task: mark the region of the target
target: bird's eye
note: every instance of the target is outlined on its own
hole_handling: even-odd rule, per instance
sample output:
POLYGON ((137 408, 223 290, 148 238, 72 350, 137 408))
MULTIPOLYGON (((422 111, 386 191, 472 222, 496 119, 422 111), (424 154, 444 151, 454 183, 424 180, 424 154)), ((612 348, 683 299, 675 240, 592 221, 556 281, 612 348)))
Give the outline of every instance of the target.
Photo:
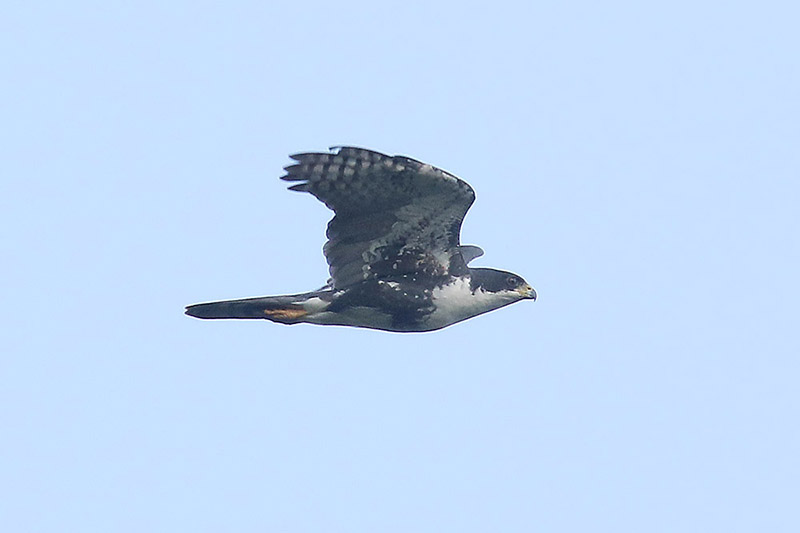
POLYGON ((517 283, 517 279, 515 277, 511 276, 509 276, 508 278, 507 276, 506 282, 509 287, 516 287, 517 283))

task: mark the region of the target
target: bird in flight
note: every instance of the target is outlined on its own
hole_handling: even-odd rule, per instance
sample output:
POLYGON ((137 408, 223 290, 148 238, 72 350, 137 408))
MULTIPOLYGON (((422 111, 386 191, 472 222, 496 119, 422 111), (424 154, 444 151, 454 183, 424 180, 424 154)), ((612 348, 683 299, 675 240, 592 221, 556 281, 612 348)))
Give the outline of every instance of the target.
POLYGON ((460 232, 463 220, 475 197, 474 191, 466 182, 443 170, 404 156, 390 156, 362 148, 340 147, 329 153, 303 153, 289 156, 296 162, 284 168, 287 172, 281 179, 296 183, 288 189, 311 193, 335 213, 327 228, 327 241, 323 251, 329 265, 330 278, 324 287, 311 292, 289 295, 250 298, 189 305, 185 314, 202 319, 264 319, 284 324, 306 323, 349 326, 399 332, 420 332, 437 330, 524 299, 536 300, 537 293, 522 277, 509 272, 487 268, 469 268, 469 262, 484 253, 478 246, 460 244, 460 232))

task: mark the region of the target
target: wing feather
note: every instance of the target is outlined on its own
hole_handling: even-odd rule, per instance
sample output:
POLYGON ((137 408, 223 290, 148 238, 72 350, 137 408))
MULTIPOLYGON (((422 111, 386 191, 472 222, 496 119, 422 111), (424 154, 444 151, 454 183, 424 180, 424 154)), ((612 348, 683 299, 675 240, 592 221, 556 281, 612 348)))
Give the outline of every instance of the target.
POLYGON ((475 198, 474 191, 466 182, 438 168, 404 156, 390 156, 369 150, 352 147, 342 147, 331 153, 303 153, 290 156, 296 163, 285 167, 284 181, 297 182, 288 189, 311 193, 336 213, 327 228, 328 243, 323 247, 335 288, 342 288, 366 279, 420 273, 431 276, 459 275, 466 270, 459 234, 464 217, 475 198))

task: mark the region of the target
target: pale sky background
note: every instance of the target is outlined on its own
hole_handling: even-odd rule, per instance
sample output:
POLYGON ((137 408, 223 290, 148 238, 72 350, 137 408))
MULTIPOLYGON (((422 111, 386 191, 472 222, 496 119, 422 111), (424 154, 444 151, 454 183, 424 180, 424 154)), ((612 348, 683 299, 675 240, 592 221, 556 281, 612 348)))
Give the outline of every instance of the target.
POLYGON ((1 116, 2 354, 0 372, 0 527, 5 532, 800 532, 800 353, 797 275, 800 271, 800 9, 795 2, 309 2, 11 2, 0 15, 1 116), (350 144, 421 159, 465 178, 479 195, 464 225, 463 241, 487 250, 475 264, 516 271, 537 287, 540 297, 431 334, 392 334, 365 330, 249 321, 198 321, 182 315, 184 305, 201 301, 306 291, 323 284, 328 274, 321 252, 329 212, 310 196, 288 192, 278 179, 289 153, 350 144))

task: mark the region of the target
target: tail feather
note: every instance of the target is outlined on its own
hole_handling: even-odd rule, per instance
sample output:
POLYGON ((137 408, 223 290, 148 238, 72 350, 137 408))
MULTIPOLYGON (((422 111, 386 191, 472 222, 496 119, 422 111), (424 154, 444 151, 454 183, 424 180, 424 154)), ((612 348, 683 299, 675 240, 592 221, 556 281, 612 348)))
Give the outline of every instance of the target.
POLYGON ((301 303, 314 293, 301 295, 262 297, 204 303, 187 306, 185 312, 189 316, 204 319, 267 319, 284 323, 292 323, 301 321, 308 312, 301 303))

